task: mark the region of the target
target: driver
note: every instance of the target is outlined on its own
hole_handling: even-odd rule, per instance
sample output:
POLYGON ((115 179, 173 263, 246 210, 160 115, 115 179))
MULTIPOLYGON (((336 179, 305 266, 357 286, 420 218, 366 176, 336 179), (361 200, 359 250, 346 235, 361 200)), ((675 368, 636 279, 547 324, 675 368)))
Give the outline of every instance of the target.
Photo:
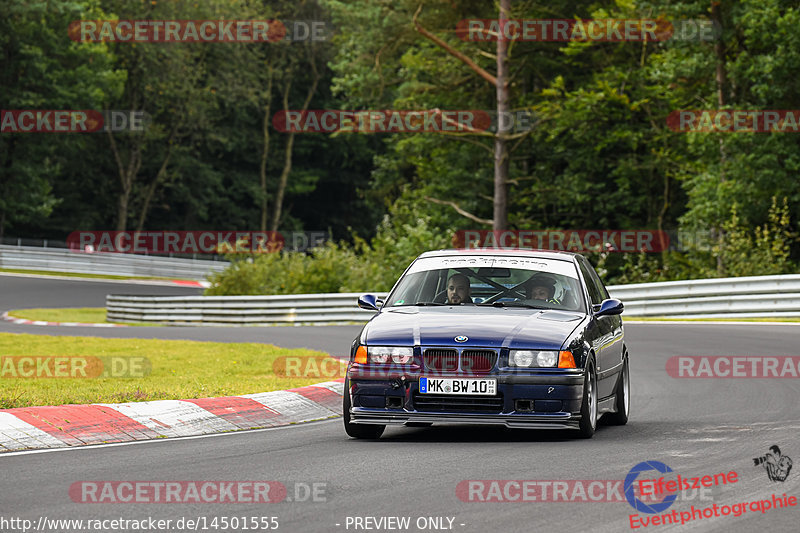
POLYGON ((473 303, 470 294, 470 283, 468 278, 465 274, 457 273, 451 276, 448 280, 447 287, 447 303, 452 304, 473 303))
POLYGON ((533 300, 539 300, 554 304, 559 304, 560 302, 554 298, 555 292, 555 280, 548 276, 537 275, 532 278, 528 284, 527 289, 527 298, 533 300))

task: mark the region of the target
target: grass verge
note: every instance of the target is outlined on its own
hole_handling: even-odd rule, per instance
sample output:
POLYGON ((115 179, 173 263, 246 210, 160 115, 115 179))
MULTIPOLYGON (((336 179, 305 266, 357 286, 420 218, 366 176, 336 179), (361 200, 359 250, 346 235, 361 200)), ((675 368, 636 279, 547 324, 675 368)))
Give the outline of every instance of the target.
POLYGON ((273 365, 278 358, 291 357, 313 358, 326 357, 322 352, 306 349, 289 349, 255 343, 224 343, 147 339, 111 339, 88 337, 71 337, 0 333, 0 408, 83 403, 112 403, 166 399, 184 399, 236 395, 287 389, 325 381, 331 378, 318 374, 311 377, 281 377, 274 374, 273 365), (32 357, 37 364, 45 358, 55 358, 72 356, 110 358, 124 366, 126 361, 146 360, 151 370, 148 374, 140 377, 37 377, 26 378, 15 377, 21 368, 29 372, 32 365, 20 366, 20 356, 32 357))
MULTIPOLYGON (((12 273, 51 276, 59 276, 81 278, 110 279, 113 280, 162 280, 171 281, 176 278, 137 276, 130 276, 112 275, 85 273, 35 270, 0 268, 0 273, 12 273)), ((195 280, 184 280, 187 281, 197 281, 195 280)))
POLYGON ((111 323, 106 320, 106 312, 105 308, 33 308, 29 309, 12 310, 7 313, 12 317, 36 321, 59 322, 101 323, 111 323))

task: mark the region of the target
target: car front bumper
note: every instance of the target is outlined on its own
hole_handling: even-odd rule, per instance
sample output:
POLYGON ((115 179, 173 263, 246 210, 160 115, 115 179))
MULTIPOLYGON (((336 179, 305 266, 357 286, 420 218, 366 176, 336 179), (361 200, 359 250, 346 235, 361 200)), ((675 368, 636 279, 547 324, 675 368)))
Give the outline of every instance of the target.
POLYGON ((493 424, 514 428, 549 429, 570 429, 578 427, 583 390, 584 374, 581 369, 556 371, 521 373, 491 373, 467 376, 471 378, 489 378, 497 380, 497 394, 492 396, 422 394, 418 391, 420 376, 466 379, 462 373, 432 373, 421 371, 389 373, 379 376, 354 364, 348 372, 350 388, 344 392, 351 398, 350 423, 361 424, 399 425, 415 423, 493 424))

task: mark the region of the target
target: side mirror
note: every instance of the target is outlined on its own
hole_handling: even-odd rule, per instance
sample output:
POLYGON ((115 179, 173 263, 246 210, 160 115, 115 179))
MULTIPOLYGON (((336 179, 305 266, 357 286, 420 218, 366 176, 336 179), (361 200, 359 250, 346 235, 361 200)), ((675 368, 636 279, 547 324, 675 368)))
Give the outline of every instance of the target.
POLYGON ((601 304, 592 306, 596 317, 615 315, 623 314, 624 306, 620 300, 614 299, 606 299, 601 304))
POLYGON ((379 310, 378 303, 379 301, 375 295, 371 294, 363 294, 358 299, 358 307, 368 310, 377 311, 379 310))

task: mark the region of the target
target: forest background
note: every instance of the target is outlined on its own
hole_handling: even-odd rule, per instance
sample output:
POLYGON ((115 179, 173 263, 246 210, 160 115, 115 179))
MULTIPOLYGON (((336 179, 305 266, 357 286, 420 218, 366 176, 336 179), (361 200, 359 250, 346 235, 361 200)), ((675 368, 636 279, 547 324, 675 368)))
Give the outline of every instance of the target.
POLYGON ((215 279, 210 294, 266 294, 385 290, 421 251, 451 246, 456 231, 497 228, 496 134, 390 133, 289 133, 274 129, 272 118, 283 110, 497 110, 498 90, 490 78, 505 80, 508 110, 534 116, 531 127, 506 139, 505 217, 501 227, 514 230, 623 229, 668 231, 675 241, 671 249, 657 253, 587 253, 608 284, 795 272, 800 254, 796 232, 800 209, 800 135, 787 132, 737 133, 673 131, 666 120, 676 110, 800 110, 800 8, 791 0, 562 2, 454 0, 213 0, 198 2, 107 0, 42 1, 6 0, 0 4, 0 109, 143 110, 149 118, 145 131, 83 134, 0 133, 0 237, 64 240, 74 230, 228 230, 327 231, 332 240, 316 251, 229 255, 233 265, 215 279), (498 42, 463 40, 455 30, 460 20, 497 18, 506 3, 510 19, 647 19, 713 23, 714 39, 676 38, 654 42, 508 42, 502 73, 498 73, 498 42), (164 43, 82 42, 70 39, 68 29, 73 20, 323 20, 326 30, 322 39, 287 39, 265 43, 164 43))

